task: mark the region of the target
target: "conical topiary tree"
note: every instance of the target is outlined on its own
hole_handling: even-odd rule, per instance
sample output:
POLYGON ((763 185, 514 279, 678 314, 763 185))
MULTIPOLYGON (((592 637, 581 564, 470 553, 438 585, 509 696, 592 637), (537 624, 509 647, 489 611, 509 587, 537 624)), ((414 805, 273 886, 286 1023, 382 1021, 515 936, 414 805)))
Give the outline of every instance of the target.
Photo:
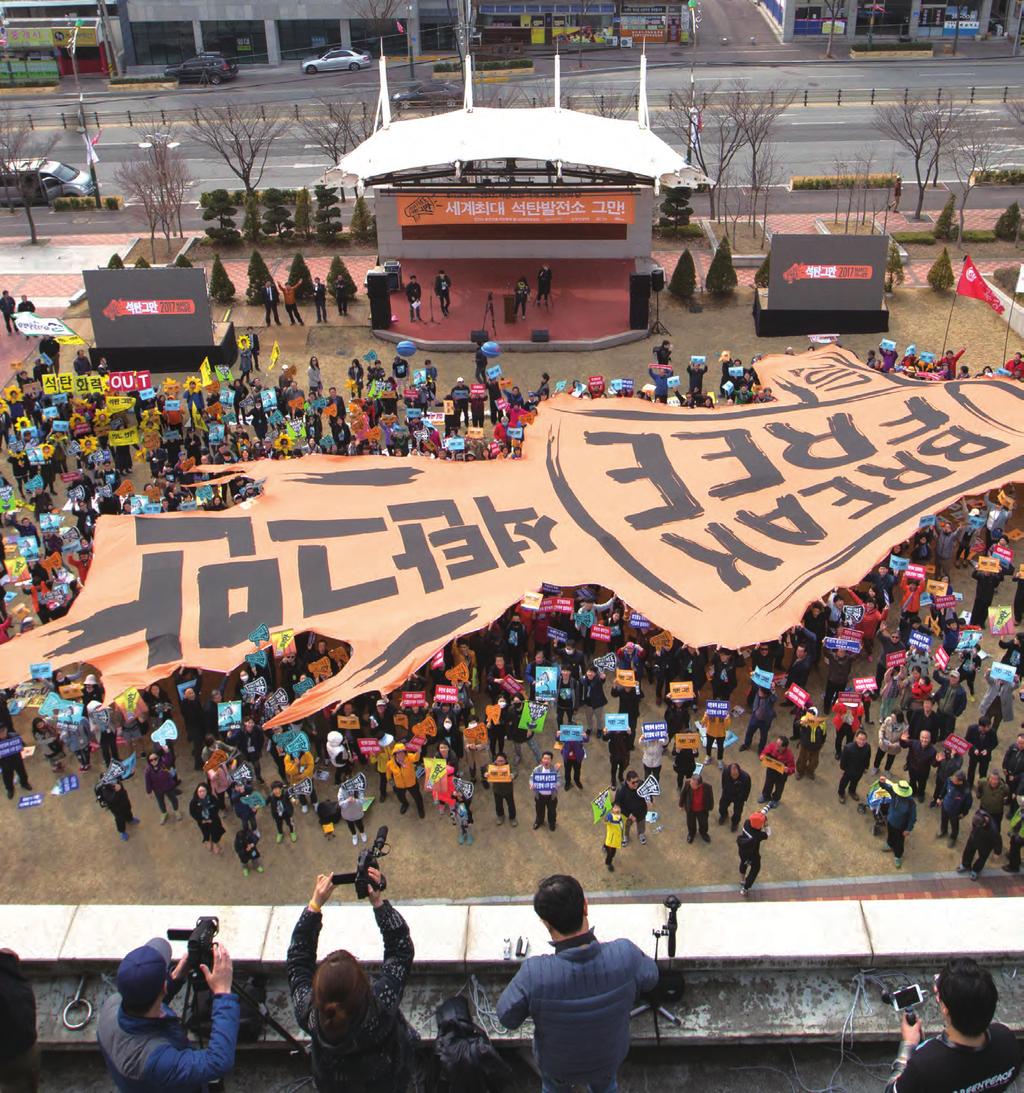
POLYGON ((209 285, 210 298, 216 302, 225 304, 230 302, 235 298, 236 290, 225 269, 219 255, 215 253, 211 269, 209 285))
POLYGON ((944 246, 941 254, 929 270, 927 277, 928 283, 934 290, 942 292, 948 291, 954 286, 954 276, 948 252, 944 246))
POLYGON ((754 281, 755 286, 764 289, 768 288, 770 277, 770 251, 765 257, 762 263, 755 274, 754 281))
POLYGON ((178 268, 193 268, 193 264, 183 252, 175 258, 174 266, 178 268))
POLYGON ((119 254, 115 252, 111 257, 107 265, 107 269, 124 269, 125 267, 123 262, 119 254))
POLYGON ((710 264, 705 281, 705 287, 709 294, 716 296, 724 296, 732 293, 738 282, 732 260, 731 249, 727 237, 723 237, 710 264))
POLYGON ((314 216, 315 231, 318 241, 326 244, 333 243, 342 229, 341 214, 338 204, 337 189, 318 184, 315 189, 316 210, 314 216))
POLYGON ((311 273, 301 253, 296 253, 290 266, 288 278, 288 284, 299 284, 296 293, 298 299, 311 299, 313 294, 313 282, 311 273))
POLYGON ((310 219, 311 213, 310 195, 308 189, 302 187, 296 191, 296 197, 294 217, 294 233, 302 239, 308 239, 310 235, 311 225, 310 219))
POLYGON ((261 234, 259 200, 257 192, 248 192, 244 198, 244 215, 242 233, 245 239, 253 243, 258 242, 261 234))
POLYGON ((151 264, 143 257, 145 256, 140 256, 134 264, 134 268, 142 269, 146 269, 151 268, 151 264))
POLYGON ((934 225, 933 233, 937 239, 945 241, 952 241, 956 239, 957 235, 956 210, 956 201, 955 197, 951 192, 934 225))
POLYGON ((358 196, 354 205, 349 229, 352 237, 355 242, 366 245, 372 245, 376 243, 376 226, 375 219, 370 213, 363 196, 358 196))
POLYGON ((895 240, 890 239, 886 265, 885 284, 885 291, 890 293, 894 291, 897 286, 903 284, 905 279, 905 274, 899 247, 895 240))
POLYGON ((327 287, 329 292, 333 293, 335 285, 339 276, 342 278, 345 289, 345 298, 350 301, 356 298, 357 292, 357 287, 344 262, 339 256, 334 256, 330 266, 327 278, 327 287))
POLYGON ((1021 226, 1021 211, 1018 203, 1014 202, 1000 215, 994 227, 994 231, 997 239, 1005 241, 1016 241, 1019 235, 1021 226))
POLYGON ((248 283, 246 291, 246 299, 251 304, 258 304, 261 299, 261 292, 266 282, 271 279, 270 271, 258 250, 253 250, 247 270, 248 278, 248 283))
POLYGON ((684 249, 677 262, 668 287, 669 293, 678 299, 690 299, 694 294, 696 287, 696 268, 691 254, 688 249, 684 249))

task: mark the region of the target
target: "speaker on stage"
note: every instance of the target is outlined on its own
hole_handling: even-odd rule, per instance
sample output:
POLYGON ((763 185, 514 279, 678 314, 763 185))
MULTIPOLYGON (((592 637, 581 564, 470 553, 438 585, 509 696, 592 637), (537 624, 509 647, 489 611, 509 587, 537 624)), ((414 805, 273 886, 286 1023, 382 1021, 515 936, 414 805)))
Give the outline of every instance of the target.
POLYGON ((652 280, 651 274, 639 274, 635 273, 630 275, 629 320, 629 327, 634 330, 649 329, 649 309, 652 280))
POLYGON ((654 266, 651 271, 651 288, 654 293, 659 293, 663 291, 665 287, 665 273, 663 268, 659 266, 654 266))
POLYGON ((546 343, 550 341, 549 331, 546 329, 534 329, 531 333, 531 342, 536 343, 546 343))
POLYGON ((489 336, 486 330, 472 330, 470 334, 470 340, 478 346, 489 340, 489 336))
POLYGON ((391 327, 391 307, 388 283, 390 278, 386 272, 367 272, 366 282, 367 292, 370 304, 371 328, 375 330, 383 330, 391 327))

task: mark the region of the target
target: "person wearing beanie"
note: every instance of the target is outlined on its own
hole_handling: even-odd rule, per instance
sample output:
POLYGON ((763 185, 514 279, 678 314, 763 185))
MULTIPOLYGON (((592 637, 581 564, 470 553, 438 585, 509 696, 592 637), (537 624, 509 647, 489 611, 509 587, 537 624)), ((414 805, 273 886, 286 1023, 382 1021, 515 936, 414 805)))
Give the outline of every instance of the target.
POLYGON ((751 814, 744 823, 740 833, 737 837, 737 844, 739 855, 739 872, 742 879, 740 885, 740 894, 745 897, 753 885, 761 869, 760 846, 770 836, 771 831, 766 822, 766 814, 763 810, 751 814))
POLYGON ((297 842, 297 836, 293 824, 294 807, 282 782, 278 780, 272 783, 268 806, 277 828, 276 843, 281 844, 284 839, 284 829, 287 825, 291 842, 297 842))
POLYGON ((212 966, 199 968, 212 995, 211 1030, 204 1049, 192 1048, 180 1020, 168 1004, 187 981, 189 968, 187 954, 170 970, 171 947, 167 939, 155 938, 125 955, 117 971, 117 991, 102 1005, 97 1022, 97 1041, 114 1085, 120 1091, 172 1089, 197 1092, 233 1071, 240 1018, 239 997, 232 992, 233 968, 227 949, 215 942, 212 966))
POLYGON ((335 769, 334 784, 338 786, 351 775, 352 763, 351 755, 341 732, 336 730, 327 733, 326 744, 327 762, 335 769))

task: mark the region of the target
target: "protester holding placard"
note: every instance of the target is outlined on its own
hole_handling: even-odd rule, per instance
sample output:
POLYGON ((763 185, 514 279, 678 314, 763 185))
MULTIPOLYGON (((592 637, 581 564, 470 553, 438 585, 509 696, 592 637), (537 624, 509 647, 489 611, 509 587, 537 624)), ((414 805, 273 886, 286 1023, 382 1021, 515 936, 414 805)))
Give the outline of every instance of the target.
POLYGON ((532 829, 537 830, 546 822, 552 832, 556 830, 559 776, 554 764, 553 752, 543 751, 540 763, 531 772, 530 784, 535 800, 535 821, 532 829))
POLYGON ((312 781, 315 771, 315 760, 310 750, 302 749, 295 754, 285 753, 283 759, 286 777, 290 787, 298 787, 308 782, 308 790, 295 793, 301 804, 301 809, 304 814, 308 813, 311 805, 316 803, 317 797, 312 781))
POLYGON ((158 808, 161 813, 161 826, 168 821, 167 803, 170 803, 172 819, 180 822, 183 818, 178 808, 179 796, 178 787, 180 783, 174 768, 174 757, 169 748, 157 745, 157 750, 148 756, 144 779, 146 793, 154 795, 158 808))
POLYGON ((223 807, 206 784, 200 783, 196 788, 189 805, 189 813, 199 829, 204 845, 208 845, 211 852, 216 855, 223 852, 220 842, 226 832, 220 817, 223 807))
POLYGON ((639 844, 646 844, 646 818, 648 810, 648 803, 639 793, 641 782, 640 775, 635 771, 631 770, 626 773, 624 782, 619 786, 614 796, 614 803, 619 805, 625 818, 622 846, 628 846, 631 825, 635 822, 639 844))
POLYGON ((122 781, 119 778, 97 788, 97 795, 102 803, 110 812, 115 822, 115 827, 122 841, 128 841, 127 826, 132 825, 137 825, 141 822, 134 816, 130 799, 122 781))
POLYGON ((788 737, 780 736, 762 751, 760 757, 765 769, 765 778, 759 804, 768 804, 773 808, 779 806, 789 776, 795 772, 795 761, 789 746, 788 737))

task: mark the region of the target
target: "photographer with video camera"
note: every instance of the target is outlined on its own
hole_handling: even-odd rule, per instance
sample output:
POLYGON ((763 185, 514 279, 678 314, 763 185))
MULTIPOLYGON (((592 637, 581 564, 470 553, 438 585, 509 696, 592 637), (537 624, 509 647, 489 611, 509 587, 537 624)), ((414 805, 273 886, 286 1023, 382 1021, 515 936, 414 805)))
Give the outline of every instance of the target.
POLYGON ((379 857, 386 852, 387 827, 381 828, 371 849, 362 851, 354 874, 319 874, 310 900, 295 926, 287 956, 289 986, 297 1022, 311 1037, 313 1078, 320 1093, 372 1090, 376 1093, 403 1093, 412 1082, 417 1035, 399 1010, 415 951, 407 923, 401 914, 381 895, 387 883, 377 867, 379 857), (323 923, 322 909, 340 883, 355 883, 357 897, 369 900, 384 943, 383 961, 379 972, 370 978, 355 957, 344 949, 335 950, 317 963, 317 945, 323 923))
MULTIPOLYGON (((933 994, 942 1016, 944 1028, 940 1034, 923 1040, 922 1021, 912 1008, 904 1009, 902 1016, 902 1041, 885 1093, 954 1093, 965 1089, 997 1093, 1010 1087, 1021 1070, 1022 1055, 1020 1045, 1009 1028, 993 1020, 999 994, 990 973, 971 958, 956 958, 949 961, 934 979, 933 994)), ((924 993, 916 986, 918 1000, 924 993)))
POLYGON ((206 940, 204 958, 212 964, 198 962, 199 951, 190 938, 188 953, 170 971, 171 945, 165 938, 155 938, 128 953, 120 963, 116 977, 118 993, 110 996, 100 1010, 96 1038, 115 1086, 124 1093, 156 1093, 163 1090, 178 1093, 203 1093, 210 1083, 227 1075, 233 1070, 240 1017, 240 1002, 232 987, 232 961, 225 947, 212 941, 211 933, 206 940), (191 1047, 181 1020, 167 1005, 187 982, 190 972, 200 972, 212 996, 212 1027, 206 1048, 191 1047))

